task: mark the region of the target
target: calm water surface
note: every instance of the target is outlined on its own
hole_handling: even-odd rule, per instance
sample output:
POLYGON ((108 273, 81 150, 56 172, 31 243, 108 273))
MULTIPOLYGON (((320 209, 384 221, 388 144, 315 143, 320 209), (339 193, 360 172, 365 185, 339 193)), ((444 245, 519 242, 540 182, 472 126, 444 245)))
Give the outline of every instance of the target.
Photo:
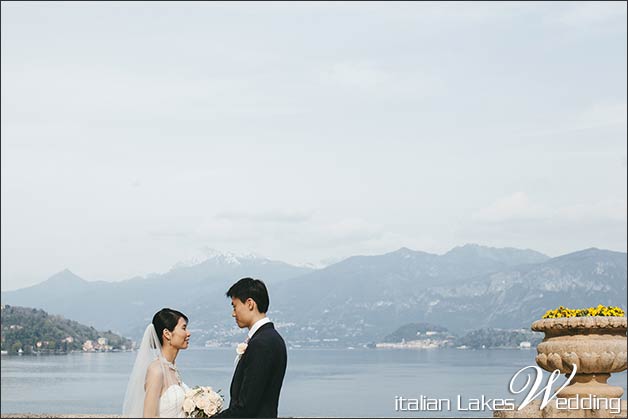
MULTIPOLYGON (((279 416, 402 417, 432 416, 451 417, 491 417, 492 411, 469 412, 456 410, 456 398, 459 394, 465 402, 472 398, 507 398, 522 399, 509 394, 508 384, 514 373, 525 366, 534 365, 535 350, 394 350, 372 349, 338 350, 302 349, 289 351, 287 371, 280 400, 279 416), (435 412, 395 412, 395 396, 418 399, 421 395, 432 398, 447 398, 452 400, 453 411, 435 412)), ((42 356, 1 357, 1 413, 101 413, 120 414, 127 382, 136 354, 132 352, 113 353, 75 353, 66 355, 42 356)), ((222 390, 227 403, 231 377, 234 367, 235 350, 231 349, 189 349, 179 353, 177 363, 187 385, 209 385, 222 390)), ((626 372, 612 376, 609 382, 626 388, 626 372)))

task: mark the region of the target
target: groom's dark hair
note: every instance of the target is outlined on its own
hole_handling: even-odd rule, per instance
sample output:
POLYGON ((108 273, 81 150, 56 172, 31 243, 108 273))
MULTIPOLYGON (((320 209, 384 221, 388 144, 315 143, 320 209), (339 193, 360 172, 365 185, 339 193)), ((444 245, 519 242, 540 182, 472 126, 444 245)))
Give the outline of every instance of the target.
POLYGON ((243 278, 230 287, 226 294, 227 297, 234 298, 238 298, 243 303, 249 298, 254 300, 260 313, 266 313, 269 306, 269 298, 267 289, 263 281, 247 277, 248 278, 243 278))

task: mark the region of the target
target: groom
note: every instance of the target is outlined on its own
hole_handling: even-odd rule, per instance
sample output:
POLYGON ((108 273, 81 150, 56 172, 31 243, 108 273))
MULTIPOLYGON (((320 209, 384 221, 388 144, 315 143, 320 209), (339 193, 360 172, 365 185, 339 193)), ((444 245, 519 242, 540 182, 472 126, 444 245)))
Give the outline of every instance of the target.
POLYGON ((287 364, 287 355, 284 341, 266 315, 269 304, 269 296, 265 285, 260 279, 244 278, 237 281, 225 294, 232 299, 233 315, 239 327, 249 329, 248 336, 244 343, 238 346, 239 359, 232 380, 230 390, 230 403, 227 409, 214 417, 221 417, 253 418, 257 417, 276 418, 277 414, 280 392, 287 364))

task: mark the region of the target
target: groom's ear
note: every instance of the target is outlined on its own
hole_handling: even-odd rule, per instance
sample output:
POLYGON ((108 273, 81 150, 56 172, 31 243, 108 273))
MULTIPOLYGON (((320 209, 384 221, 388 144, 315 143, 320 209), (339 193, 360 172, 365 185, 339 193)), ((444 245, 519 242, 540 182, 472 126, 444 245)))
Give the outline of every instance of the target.
POLYGON ((252 310, 256 308, 256 302, 252 298, 248 298, 246 301, 247 308, 250 310, 252 310))

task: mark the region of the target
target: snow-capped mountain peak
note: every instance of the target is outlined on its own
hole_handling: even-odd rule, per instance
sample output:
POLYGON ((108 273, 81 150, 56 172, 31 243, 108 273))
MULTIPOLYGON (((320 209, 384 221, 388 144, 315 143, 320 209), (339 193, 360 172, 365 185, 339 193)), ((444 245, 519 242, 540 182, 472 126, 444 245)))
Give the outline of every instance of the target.
POLYGON ((307 262, 295 265, 297 266, 310 269, 319 270, 326 268, 329 266, 339 262, 346 258, 340 257, 330 257, 314 262, 307 262))
POLYGON ((207 261, 212 260, 219 264, 228 265, 241 265, 242 261, 259 260, 264 261, 267 259, 257 254, 250 253, 246 254, 239 254, 232 252, 221 252, 215 249, 206 246, 199 249, 189 257, 175 264, 171 269, 172 270, 198 265, 207 261))

